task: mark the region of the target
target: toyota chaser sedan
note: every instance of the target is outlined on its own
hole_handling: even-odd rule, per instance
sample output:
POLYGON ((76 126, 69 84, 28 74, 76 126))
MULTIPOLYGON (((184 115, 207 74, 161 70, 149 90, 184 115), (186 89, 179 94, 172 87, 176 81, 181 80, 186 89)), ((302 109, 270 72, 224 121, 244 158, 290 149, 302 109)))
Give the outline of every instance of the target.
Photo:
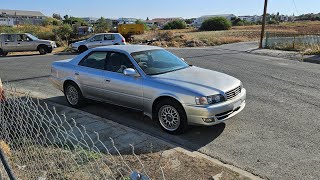
POLYGON ((221 123, 237 114, 245 107, 246 92, 240 80, 222 73, 190 65, 180 58, 162 48, 158 47, 139 45, 130 45, 120 46, 114 46, 102 47, 91 49, 81 54, 73 59, 58 61, 52 64, 51 75, 51 81, 55 87, 64 92, 66 99, 71 106, 77 108, 85 105, 87 99, 105 102, 134 109, 141 111, 152 119, 157 120, 163 129, 169 133, 176 134, 182 133, 187 130, 189 125, 196 125, 209 126, 221 123))

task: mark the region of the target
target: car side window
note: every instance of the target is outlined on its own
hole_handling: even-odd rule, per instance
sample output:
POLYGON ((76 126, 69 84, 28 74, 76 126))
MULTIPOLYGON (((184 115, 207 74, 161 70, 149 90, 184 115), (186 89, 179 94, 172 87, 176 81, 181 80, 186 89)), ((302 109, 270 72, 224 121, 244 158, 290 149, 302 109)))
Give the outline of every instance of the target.
POLYGON ((13 34, 8 34, 4 36, 4 38, 5 42, 14 42, 15 40, 15 38, 13 34))
POLYGON ((96 69, 101 69, 101 70, 105 69, 105 61, 107 56, 107 52, 97 51, 98 52, 93 52, 80 61, 79 65, 82 66, 88 67, 96 69))
POLYGON ((127 68, 134 68, 134 66, 128 57, 128 56, 122 53, 114 52, 110 52, 108 55, 106 63, 106 70, 108 71, 120 73, 124 73, 122 72, 127 68))
POLYGON ((17 41, 31 41, 31 40, 27 35, 23 34, 19 34, 18 36, 17 34, 17 41))
POLYGON ((103 35, 98 35, 94 36, 91 40, 92 41, 102 41, 103 37, 103 35))
POLYGON ((104 36, 104 40, 114 40, 115 38, 113 34, 105 34, 104 36))

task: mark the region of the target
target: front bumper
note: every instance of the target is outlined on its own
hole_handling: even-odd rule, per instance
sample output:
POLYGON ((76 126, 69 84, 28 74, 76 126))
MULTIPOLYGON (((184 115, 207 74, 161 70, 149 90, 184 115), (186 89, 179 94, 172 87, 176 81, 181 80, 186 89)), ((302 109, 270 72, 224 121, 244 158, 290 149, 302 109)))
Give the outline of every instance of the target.
POLYGON ((187 116, 189 125, 193 125, 210 126, 221 123, 230 118, 234 116, 243 110, 246 104, 246 90, 242 89, 240 94, 234 98, 230 100, 217 104, 207 106, 191 105, 184 105, 184 109, 185 109, 187 116))

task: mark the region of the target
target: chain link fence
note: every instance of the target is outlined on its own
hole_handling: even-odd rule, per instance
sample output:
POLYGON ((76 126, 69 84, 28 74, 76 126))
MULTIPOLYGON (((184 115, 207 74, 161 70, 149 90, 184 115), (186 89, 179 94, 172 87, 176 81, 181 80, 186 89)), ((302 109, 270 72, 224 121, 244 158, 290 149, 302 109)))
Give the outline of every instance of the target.
MULTIPOLYGON (((99 179, 149 179, 148 170, 136 154, 132 145, 132 155, 136 160, 127 162, 117 148, 114 141, 110 137, 110 144, 104 144, 96 132, 94 137, 87 132, 85 127, 77 124, 74 119, 68 119, 65 115, 61 115, 57 113, 54 107, 50 107, 45 103, 26 94, 17 94, 14 88, 5 85, 4 90, 1 94, 0 101, 0 143, 1 155, 3 155, 3 165, 0 164, 0 179, 99 179), (5 170, 5 165, 8 165, 9 169, 5 170)), ((164 179, 163 171, 159 179, 164 179)))
POLYGON ((297 51, 304 51, 308 49, 315 50, 320 50, 320 34, 309 34, 289 33, 268 32, 267 31, 266 36, 266 37, 264 41, 264 47, 270 49, 288 50, 297 51))

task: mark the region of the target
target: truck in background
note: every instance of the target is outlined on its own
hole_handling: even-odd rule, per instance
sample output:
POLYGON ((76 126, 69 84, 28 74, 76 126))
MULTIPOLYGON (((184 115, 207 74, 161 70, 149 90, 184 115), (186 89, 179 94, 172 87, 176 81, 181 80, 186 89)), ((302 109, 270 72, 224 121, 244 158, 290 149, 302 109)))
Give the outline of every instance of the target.
POLYGON ((13 34, 15 33, 10 34, 5 33, 1 33, 0 36, 0 56, 5 56, 10 52, 15 52, 34 51, 38 51, 42 55, 49 53, 51 53, 53 49, 57 47, 55 42, 54 41, 38 39, 38 38, 28 33, 21 33, 13 34))

